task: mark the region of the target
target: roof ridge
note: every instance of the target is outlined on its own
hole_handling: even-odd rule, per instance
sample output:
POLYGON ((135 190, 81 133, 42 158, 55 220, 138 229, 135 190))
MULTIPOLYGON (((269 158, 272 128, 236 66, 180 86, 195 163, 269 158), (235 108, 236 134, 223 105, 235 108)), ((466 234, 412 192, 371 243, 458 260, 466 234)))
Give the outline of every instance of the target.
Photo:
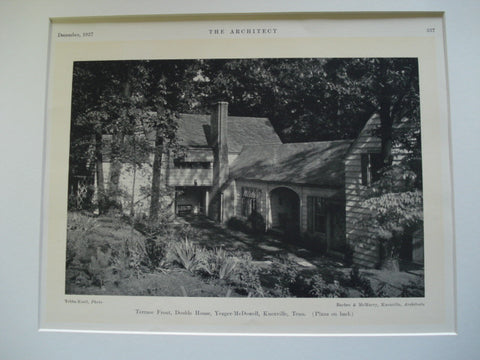
POLYGON ((324 144, 329 143, 333 143, 350 142, 348 143, 355 141, 352 139, 346 139, 342 140, 336 140, 316 141, 296 142, 284 143, 278 144, 280 143, 274 143, 254 144, 246 144, 243 146, 255 147, 259 147, 269 145, 269 146, 276 145, 274 146, 293 145, 316 144, 320 144, 320 143, 324 144))

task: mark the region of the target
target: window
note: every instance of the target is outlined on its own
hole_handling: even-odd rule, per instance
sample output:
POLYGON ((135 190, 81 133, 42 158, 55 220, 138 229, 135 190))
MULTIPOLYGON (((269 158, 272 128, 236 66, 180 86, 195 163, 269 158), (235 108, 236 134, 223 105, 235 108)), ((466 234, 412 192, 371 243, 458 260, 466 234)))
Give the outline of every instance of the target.
POLYGON ((382 167, 383 163, 382 154, 378 153, 367 153, 365 154, 361 154, 361 161, 362 181, 362 185, 369 186, 374 182, 379 179, 379 171, 382 167))
POLYGON ((309 196, 307 199, 307 228, 309 232, 321 233, 326 234, 327 223, 327 217, 326 202, 324 198, 318 197, 309 196))
POLYGON ((174 168, 179 169, 210 169, 212 163, 208 162, 187 162, 180 160, 174 160, 174 168))
POLYGON ((254 211, 256 211, 257 206, 255 198, 251 198, 243 197, 242 200, 242 215, 246 217, 247 217, 254 211))
POLYGON ((243 187, 242 190, 242 216, 248 217, 249 216, 255 211, 257 210, 257 199, 260 199, 261 194, 261 190, 254 188, 243 187))

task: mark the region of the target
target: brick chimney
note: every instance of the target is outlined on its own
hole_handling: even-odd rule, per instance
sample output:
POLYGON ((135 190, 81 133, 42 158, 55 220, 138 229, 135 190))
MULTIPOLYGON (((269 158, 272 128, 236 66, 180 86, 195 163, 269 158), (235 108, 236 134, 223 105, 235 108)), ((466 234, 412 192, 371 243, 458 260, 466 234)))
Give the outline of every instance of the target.
POLYGON ((214 149, 213 179, 214 189, 217 190, 226 182, 229 176, 228 149, 227 135, 228 127, 227 123, 228 121, 228 102, 218 102, 216 105, 211 117, 211 135, 212 145, 214 149))

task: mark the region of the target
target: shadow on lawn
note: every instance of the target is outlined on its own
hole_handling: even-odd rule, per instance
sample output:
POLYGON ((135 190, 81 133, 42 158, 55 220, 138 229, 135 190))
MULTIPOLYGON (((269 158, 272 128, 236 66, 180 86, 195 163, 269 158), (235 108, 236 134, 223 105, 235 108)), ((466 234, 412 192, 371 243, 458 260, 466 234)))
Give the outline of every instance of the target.
POLYGON ((201 246, 212 249, 218 247, 231 251, 246 251, 250 253, 255 261, 262 262, 267 262, 275 258, 287 258, 298 264, 298 269, 301 270, 323 273, 329 277, 334 277, 343 273, 340 269, 346 267, 343 263, 336 261, 321 254, 286 241, 278 234, 247 234, 240 231, 230 229, 203 216, 195 216, 191 215, 180 218, 198 231, 197 238, 193 240, 201 246))

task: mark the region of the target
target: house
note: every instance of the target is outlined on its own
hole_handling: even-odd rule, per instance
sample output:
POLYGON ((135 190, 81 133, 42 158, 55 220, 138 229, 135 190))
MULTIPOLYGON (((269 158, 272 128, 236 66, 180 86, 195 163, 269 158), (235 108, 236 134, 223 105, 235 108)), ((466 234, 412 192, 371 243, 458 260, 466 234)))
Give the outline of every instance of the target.
MULTIPOLYGON (((374 176, 374 170, 381 147, 380 139, 374 135, 374 131, 379 125, 379 119, 375 116, 368 121, 357 139, 299 143, 283 143, 267 118, 228 116, 228 103, 219 102, 211 115, 180 114, 177 137, 186 150, 184 156, 176 157, 168 153, 164 154, 161 173, 163 186, 170 191, 171 211, 178 215, 189 213, 206 215, 215 220, 224 223, 234 217, 246 220, 254 213, 262 217, 265 230, 289 231, 293 234, 309 234, 313 241, 321 242, 326 251, 334 255, 343 256, 349 247, 353 247, 353 262, 365 267, 373 267, 379 262, 380 250, 376 242, 357 226, 358 217, 366 211, 361 203, 374 176)), ((135 203, 146 211, 148 205, 141 198, 141 188, 150 185, 151 164, 137 170, 145 173, 132 185, 132 165, 124 165, 120 182, 125 189, 136 189, 135 203)), ((104 172, 108 173, 109 165, 104 163, 104 172)))

